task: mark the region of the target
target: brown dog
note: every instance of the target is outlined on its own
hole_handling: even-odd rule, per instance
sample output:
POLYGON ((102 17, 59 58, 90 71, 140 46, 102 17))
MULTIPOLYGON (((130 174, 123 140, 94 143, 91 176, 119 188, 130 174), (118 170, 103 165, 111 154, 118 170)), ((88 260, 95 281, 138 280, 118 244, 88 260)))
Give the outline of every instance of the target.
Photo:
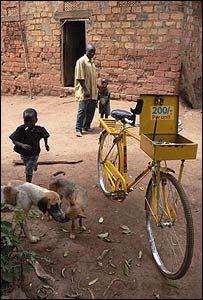
MULTIPOLYGON (((26 217, 30 209, 33 205, 39 208, 44 214, 47 212, 55 219, 55 221, 61 222, 65 222, 65 216, 61 208, 61 200, 58 194, 55 192, 31 183, 25 182, 18 180, 11 180, 7 185, 1 186, 1 203, 6 203, 15 206, 18 204, 23 210, 24 215, 26 217)), ((40 238, 32 235, 28 227, 26 219, 22 225, 22 227, 24 232, 26 236, 30 241, 30 242, 34 243, 40 240, 40 238)))
POLYGON ((79 218, 79 228, 81 231, 86 229, 85 228, 82 224, 82 218, 86 218, 84 211, 86 207, 88 202, 88 198, 87 191, 80 186, 70 181, 63 177, 58 177, 59 174, 63 174, 64 177, 65 173, 65 172, 60 171, 55 173, 51 176, 51 180, 49 185, 49 189, 58 193, 62 199, 62 208, 65 214, 66 221, 72 220, 70 238, 73 239, 75 238, 74 228, 75 230, 75 222, 74 224, 75 219, 79 218))

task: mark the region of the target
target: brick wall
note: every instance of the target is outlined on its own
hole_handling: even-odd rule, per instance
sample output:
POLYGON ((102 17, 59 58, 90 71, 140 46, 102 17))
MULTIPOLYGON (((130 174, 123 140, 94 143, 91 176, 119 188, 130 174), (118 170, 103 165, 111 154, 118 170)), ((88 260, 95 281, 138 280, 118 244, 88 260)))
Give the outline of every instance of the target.
MULTIPOLYGON (((90 19, 86 27, 86 41, 96 46, 96 54, 95 61, 98 72, 98 77, 108 77, 110 81, 110 87, 113 99, 134 100, 142 93, 176 94, 180 92, 181 80, 181 62, 187 58, 189 71, 192 75, 191 80, 194 88, 197 80, 202 77, 201 70, 201 13, 201 1, 71 1, 69 10, 92 10, 90 19)), ((28 70, 33 94, 59 95, 63 86, 62 78, 61 31, 60 21, 54 17, 54 13, 65 10, 63 1, 21 1, 22 25, 27 44, 28 70)), ((2 20, 2 45, 3 49, 2 70, 2 92, 7 93, 28 93, 29 88, 25 64, 25 56, 18 21, 8 21, 9 16, 18 16, 18 1, 2 1, 2 16, 7 17, 7 21, 2 20)))
POLYGON ((63 10, 63 4, 59 1, 35 1, 31 2, 25 1, 21 1, 22 28, 23 32, 23 37, 26 43, 22 43, 21 30, 18 19, 19 13, 18 1, 2 1, 2 16, 7 17, 6 21, 2 20, 2 45, 3 49, 2 66, 2 89, 5 94, 29 94, 28 76, 30 79, 32 94, 49 95, 57 95, 60 93, 61 81, 61 66, 60 33, 60 22, 55 20, 54 15, 55 10, 63 10), (27 56, 27 69, 25 59, 27 56), (24 45, 27 54, 25 56, 24 45))

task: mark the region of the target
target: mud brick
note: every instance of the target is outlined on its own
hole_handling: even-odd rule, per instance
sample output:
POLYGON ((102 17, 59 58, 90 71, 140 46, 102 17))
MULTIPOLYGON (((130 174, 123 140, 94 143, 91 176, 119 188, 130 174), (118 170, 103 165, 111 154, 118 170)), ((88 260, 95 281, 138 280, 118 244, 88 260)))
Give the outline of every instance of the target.
POLYGON ((130 37, 126 35, 127 36, 121 36, 121 42, 129 42, 130 41, 130 37))
POLYGON ((113 7, 112 9, 112 13, 115 14, 120 14, 121 12, 121 7, 113 7))
POLYGON ((177 72, 180 71, 181 67, 181 65, 179 64, 177 65, 171 65, 170 69, 171 67, 171 71, 177 72))
POLYGON ((133 86, 131 87, 127 87, 125 91, 127 95, 128 93, 130 95, 135 93, 135 87, 133 86))
POLYGON ((176 26, 176 22, 172 21, 166 21, 165 24, 167 26, 172 27, 176 26))
POLYGON ((177 72, 173 72, 167 71, 165 73, 165 77, 168 78, 177 78, 178 77, 178 73, 177 72))
POLYGON ((137 35, 143 36, 144 35, 148 33, 147 29, 137 29, 137 35))
POLYGON ((127 79, 127 75, 123 74, 119 74, 121 75, 118 75, 118 80, 121 81, 126 81, 127 79))
POLYGON ((135 6, 133 6, 131 10, 132 10, 132 13, 141 13, 142 9, 142 7, 137 5, 135 6))
POLYGON ((110 22, 106 22, 101 24, 102 26, 102 28, 111 28, 111 23, 110 22))
POLYGON ((169 20, 170 18, 170 17, 169 13, 159 13, 159 19, 162 20, 169 20))
POLYGON ((103 38, 99 35, 96 35, 92 37, 92 40, 95 41, 99 41, 103 38))
POLYGON ((148 18, 148 14, 146 13, 137 13, 136 15, 136 19, 142 21, 143 20, 147 20, 148 18))
POLYGON ((124 21, 121 23, 121 27, 124 28, 130 28, 131 27, 131 23, 126 21, 124 21))
POLYGON ((163 21, 154 21, 153 23, 155 27, 162 27, 163 25, 163 21))
POLYGON ((182 20, 184 16, 185 15, 181 12, 174 12, 171 16, 172 19, 175 20, 182 20))
POLYGON ((112 67, 118 67, 119 63, 120 62, 116 61, 113 60, 109 62, 109 66, 112 67))
POLYGON ((159 16, 158 13, 149 13, 148 16, 148 20, 159 20, 159 16))
POLYGON ((97 19, 99 22, 104 21, 106 20, 106 16, 104 15, 99 15, 98 14, 97 19))
POLYGON ((154 11, 154 6, 150 5, 152 6, 142 6, 142 11, 145 12, 149 13, 154 11))
POLYGON ((180 29, 169 29, 169 34, 173 36, 178 36, 178 37, 182 35, 182 30, 180 29))
POLYGON ((133 14, 127 14, 126 16, 126 20, 129 21, 131 21, 136 20, 136 16, 133 14))
POLYGON ((138 80, 136 75, 135 74, 132 76, 128 76, 128 81, 133 83, 137 83, 137 79, 138 80))
POLYGON ((128 48, 133 49, 134 47, 134 43, 128 43, 130 42, 126 43, 125 43, 124 47, 127 49, 130 49, 128 48))
POLYGON ((128 68, 128 63, 124 61, 119 61, 119 67, 124 69, 128 68))
POLYGON ((164 35, 167 34, 168 30, 167 28, 159 28, 158 31, 159 36, 160 35, 164 35))
MULTIPOLYGON (((105 30, 103 29, 97 29, 96 32, 96 34, 100 35, 104 35, 105 34, 105 30)), ((98 51, 97 52, 98 54, 98 51)))

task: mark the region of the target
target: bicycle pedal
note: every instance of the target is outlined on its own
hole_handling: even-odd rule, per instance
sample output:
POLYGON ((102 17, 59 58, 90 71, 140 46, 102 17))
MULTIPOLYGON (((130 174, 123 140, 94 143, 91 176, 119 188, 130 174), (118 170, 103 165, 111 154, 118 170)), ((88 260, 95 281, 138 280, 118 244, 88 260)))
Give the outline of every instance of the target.
POLYGON ((126 198, 126 197, 128 194, 122 191, 119 191, 119 192, 112 194, 113 201, 114 200, 116 200, 120 202, 124 201, 126 198))

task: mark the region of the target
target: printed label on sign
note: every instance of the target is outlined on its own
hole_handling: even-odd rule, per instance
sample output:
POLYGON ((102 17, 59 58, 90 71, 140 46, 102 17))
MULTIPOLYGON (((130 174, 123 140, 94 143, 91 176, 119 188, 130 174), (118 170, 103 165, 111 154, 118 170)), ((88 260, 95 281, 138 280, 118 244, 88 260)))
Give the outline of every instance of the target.
POLYGON ((156 118, 159 120, 174 120, 174 106, 151 106, 151 120, 156 120, 156 118))

